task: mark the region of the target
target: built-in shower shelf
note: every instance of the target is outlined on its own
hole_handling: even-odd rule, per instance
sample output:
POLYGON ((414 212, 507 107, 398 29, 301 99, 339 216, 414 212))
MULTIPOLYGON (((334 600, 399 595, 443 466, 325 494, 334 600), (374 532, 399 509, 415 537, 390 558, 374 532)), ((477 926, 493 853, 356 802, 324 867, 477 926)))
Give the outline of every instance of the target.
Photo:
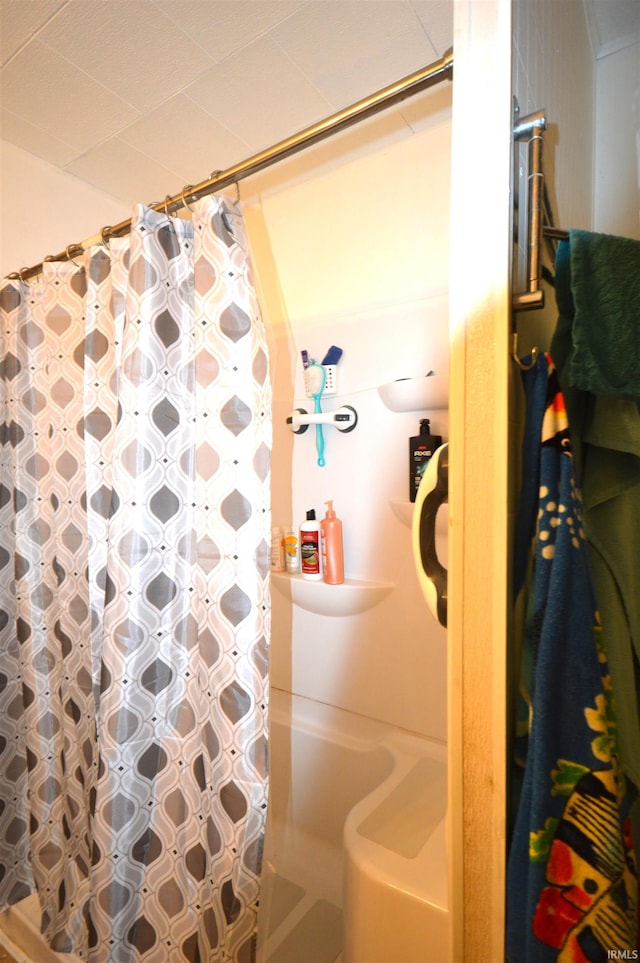
POLYGON ((396 517, 404 524, 409 527, 412 525, 413 512, 416 504, 408 500, 392 499, 389 503, 396 517))
POLYGON ((277 573, 271 572, 272 583, 279 592, 295 604, 313 613, 329 616, 342 616, 358 614, 376 605, 386 597, 393 588, 393 584, 389 583, 349 579, 338 585, 330 585, 321 581, 305 580, 301 575, 277 573))
POLYGON ((388 409, 395 412, 422 411, 446 409, 448 405, 448 378, 437 374, 401 379, 381 385, 377 389, 380 397, 388 409))
MULTIPOLYGON (((409 500, 392 499, 389 503, 396 517, 406 526, 411 527, 415 508, 415 504, 409 500)), ((448 530, 448 506, 446 503, 440 506, 436 515, 436 520, 435 531, 439 534, 446 534, 448 530)))

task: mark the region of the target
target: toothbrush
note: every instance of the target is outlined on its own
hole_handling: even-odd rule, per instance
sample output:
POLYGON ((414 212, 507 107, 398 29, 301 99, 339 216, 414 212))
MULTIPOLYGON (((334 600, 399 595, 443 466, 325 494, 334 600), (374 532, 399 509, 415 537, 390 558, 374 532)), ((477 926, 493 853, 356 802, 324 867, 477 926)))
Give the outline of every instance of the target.
MULTIPOLYGON (((312 361, 307 368, 308 388, 314 401, 314 413, 321 413, 321 407, 320 400, 325 387, 326 375, 323 366, 312 361), (316 368, 316 372, 311 371, 316 368), (319 371, 319 375, 315 373, 319 371)), ((318 423, 316 426, 316 446, 318 455, 317 464, 321 467, 325 466, 324 451, 324 438, 322 425, 318 423)))
POLYGON ((322 361, 322 365, 336 365, 340 359, 343 353, 342 349, 337 346, 332 345, 328 350, 325 356, 322 361))

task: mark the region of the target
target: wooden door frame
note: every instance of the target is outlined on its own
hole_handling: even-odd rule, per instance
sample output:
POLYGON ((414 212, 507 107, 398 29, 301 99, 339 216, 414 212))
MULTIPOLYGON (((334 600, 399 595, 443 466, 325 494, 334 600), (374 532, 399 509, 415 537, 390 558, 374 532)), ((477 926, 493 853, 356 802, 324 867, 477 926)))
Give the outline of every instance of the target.
POLYGON ((508 617, 509 454, 510 312, 509 267, 511 252, 510 184, 512 113, 511 86, 511 0, 454 0, 454 79, 452 131, 451 275, 450 280, 450 497, 448 660, 449 830, 450 921, 453 959, 457 963, 496 963, 504 958, 504 911, 506 771, 506 660, 508 617))

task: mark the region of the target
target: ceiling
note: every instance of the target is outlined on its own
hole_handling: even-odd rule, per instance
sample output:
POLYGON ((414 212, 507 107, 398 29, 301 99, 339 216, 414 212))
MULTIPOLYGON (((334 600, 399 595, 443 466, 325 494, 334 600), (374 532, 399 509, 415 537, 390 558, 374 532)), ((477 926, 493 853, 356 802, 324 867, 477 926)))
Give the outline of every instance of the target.
MULTIPOLYGON (((127 204, 160 199, 232 165, 437 59, 453 43, 453 0, 0 0, 0 133, 3 139, 86 181, 127 204)), ((640 37, 640 0, 583 0, 595 57, 640 37)))
POLYGON ((453 0, 47 0, 0 0, 0 130, 2 138, 128 203, 161 199, 232 165, 438 59, 452 43, 453 0))
POLYGON ((583 0, 593 53, 596 58, 601 58, 631 43, 640 42, 640 0, 583 0))

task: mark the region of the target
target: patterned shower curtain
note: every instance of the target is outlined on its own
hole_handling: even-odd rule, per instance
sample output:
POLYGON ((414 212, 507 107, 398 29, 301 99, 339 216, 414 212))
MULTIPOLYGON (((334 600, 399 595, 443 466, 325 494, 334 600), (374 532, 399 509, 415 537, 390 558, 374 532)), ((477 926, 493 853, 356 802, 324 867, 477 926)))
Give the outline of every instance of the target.
POLYGON ((0 482, 0 909, 38 891, 46 940, 57 950, 74 952, 92 963, 202 963, 253 959, 267 791, 267 676, 270 605, 268 585, 271 407, 266 340, 251 279, 242 217, 225 199, 209 197, 194 204, 192 221, 173 219, 141 205, 134 210, 130 236, 88 249, 81 265, 47 261, 37 281, 6 280, 0 289, 3 414, 0 482))

